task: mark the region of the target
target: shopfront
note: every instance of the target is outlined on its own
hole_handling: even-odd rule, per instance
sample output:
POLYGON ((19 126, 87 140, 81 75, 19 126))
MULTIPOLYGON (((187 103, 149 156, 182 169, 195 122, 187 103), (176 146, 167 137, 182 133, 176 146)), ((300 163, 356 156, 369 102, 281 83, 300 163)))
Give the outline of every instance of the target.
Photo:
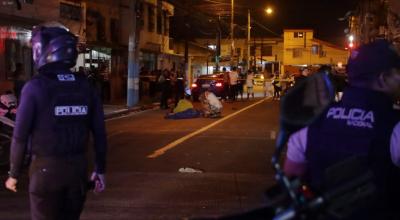
POLYGON ((112 49, 108 47, 92 46, 87 46, 79 55, 77 61, 77 65, 76 63, 75 70, 77 70, 80 66, 84 67, 86 74, 90 74, 94 77, 95 81, 94 82, 96 87, 100 93, 103 101, 107 102, 111 100, 111 88, 110 83, 111 67, 112 57, 111 55, 112 49))
POLYGON ((7 90, 11 90, 13 86, 12 87, 13 73, 18 63, 22 64, 23 70, 23 76, 20 76, 26 80, 28 80, 33 74, 33 70, 32 55, 30 43, 31 37, 31 30, 22 27, 14 26, 0 26, 0 94, 7 90))

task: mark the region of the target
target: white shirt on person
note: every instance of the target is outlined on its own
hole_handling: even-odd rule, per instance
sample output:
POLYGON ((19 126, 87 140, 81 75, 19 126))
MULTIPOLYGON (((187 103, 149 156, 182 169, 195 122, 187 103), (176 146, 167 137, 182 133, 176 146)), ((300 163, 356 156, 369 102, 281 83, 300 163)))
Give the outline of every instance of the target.
POLYGON ((247 73, 246 82, 247 87, 253 87, 254 83, 253 80, 254 82, 254 75, 253 73, 249 73, 248 75, 247 73))
POLYGON ((205 98, 206 98, 208 103, 212 106, 213 106, 218 109, 222 109, 223 106, 222 105, 221 101, 216 97, 214 93, 210 92, 206 92, 205 94, 205 98))
POLYGON ((238 73, 237 71, 236 71, 231 71, 230 73, 229 71, 230 85, 235 85, 237 84, 238 76, 239 78, 238 73))

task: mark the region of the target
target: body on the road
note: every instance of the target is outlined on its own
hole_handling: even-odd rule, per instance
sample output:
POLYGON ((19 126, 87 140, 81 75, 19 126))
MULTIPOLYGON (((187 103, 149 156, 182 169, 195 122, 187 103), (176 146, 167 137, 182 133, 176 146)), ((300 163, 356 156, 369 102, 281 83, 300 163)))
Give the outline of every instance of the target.
POLYGON ((30 178, 29 189, 31 209, 31 216, 32 220, 79 219, 85 200, 88 181, 86 153, 90 130, 93 132, 95 147, 95 169, 91 178, 95 183, 95 191, 102 192, 105 188, 105 180, 104 176, 107 144, 105 131, 103 110, 100 98, 85 76, 73 73, 68 69, 75 65, 77 55, 76 46, 77 38, 61 25, 57 23, 50 23, 35 27, 32 34, 33 56, 35 67, 39 73, 25 85, 22 91, 20 105, 18 109, 15 129, 13 133, 10 158, 10 176, 6 182, 6 187, 15 192, 17 191, 17 180, 21 174, 23 158, 29 144, 32 158, 29 174, 30 178))

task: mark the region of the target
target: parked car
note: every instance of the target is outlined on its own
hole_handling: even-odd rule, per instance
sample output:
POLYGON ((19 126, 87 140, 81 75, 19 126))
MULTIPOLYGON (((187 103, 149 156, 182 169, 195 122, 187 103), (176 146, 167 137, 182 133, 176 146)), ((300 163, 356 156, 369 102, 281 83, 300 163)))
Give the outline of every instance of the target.
POLYGON ((257 86, 263 86, 265 81, 264 80, 264 75, 262 74, 255 74, 254 77, 254 85, 257 86))
POLYGON ((208 89, 209 89, 218 97, 222 97, 224 93, 224 87, 223 74, 219 73, 215 74, 209 75, 203 75, 199 76, 191 86, 191 94, 194 101, 198 100, 201 93, 208 89))

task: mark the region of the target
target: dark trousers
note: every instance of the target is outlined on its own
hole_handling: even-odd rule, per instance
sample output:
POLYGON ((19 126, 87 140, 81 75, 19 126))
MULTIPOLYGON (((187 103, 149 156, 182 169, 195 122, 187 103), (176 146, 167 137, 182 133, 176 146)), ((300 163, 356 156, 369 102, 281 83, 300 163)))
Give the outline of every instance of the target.
POLYGON ((87 177, 86 164, 86 160, 81 158, 64 159, 56 158, 37 158, 33 159, 30 170, 30 180, 29 187, 31 215, 31 220, 79 220, 82 211, 86 196, 87 177))
POLYGON ((237 91, 237 85, 230 85, 230 99, 234 101, 235 99, 236 101, 237 91))
POLYGON ((167 109, 168 107, 168 101, 169 95, 167 91, 163 90, 161 93, 160 108, 163 109, 167 109))
POLYGON ((280 98, 281 87, 275 86, 274 87, 274 93, 273 98, 280 98))
POLYGON ((230 91, 229 81, 228 83, 224 83, 224 91, 222 99, 227 100, 227 97, 229 97, 230 91))

